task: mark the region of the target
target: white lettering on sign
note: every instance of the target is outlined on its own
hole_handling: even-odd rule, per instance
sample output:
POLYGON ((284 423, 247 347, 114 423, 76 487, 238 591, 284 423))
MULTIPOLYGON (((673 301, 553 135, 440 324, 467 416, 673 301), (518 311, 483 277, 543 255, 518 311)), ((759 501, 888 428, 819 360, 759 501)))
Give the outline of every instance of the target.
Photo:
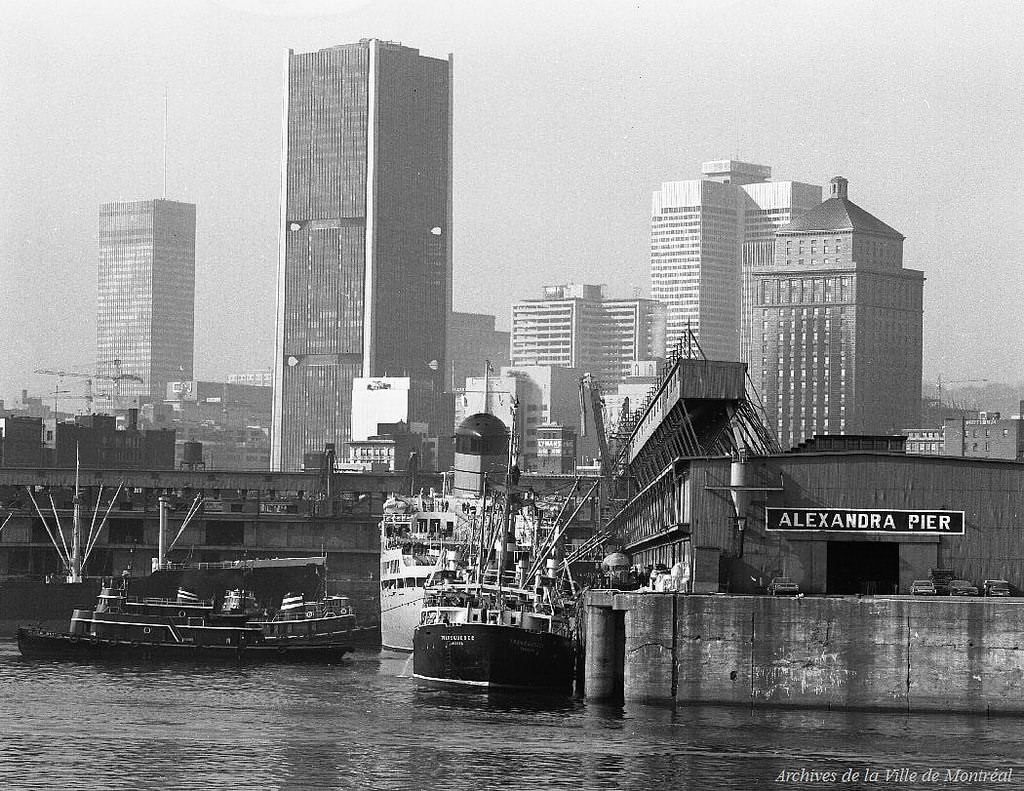
POLYGON ((947 515, 931 514, 911 514, 908 518, 908 523, 911 529, 917 529, 929 531, 946 531, 950 530, 950 517, 947 515))
POLYGON ((953 535, 964 535, 964 511, 924 511, 885 509, 821 509, 799 508, 768 508, 766 510, 766 529, 771 530, 868 532, 893 533, 943 533, 953 535))

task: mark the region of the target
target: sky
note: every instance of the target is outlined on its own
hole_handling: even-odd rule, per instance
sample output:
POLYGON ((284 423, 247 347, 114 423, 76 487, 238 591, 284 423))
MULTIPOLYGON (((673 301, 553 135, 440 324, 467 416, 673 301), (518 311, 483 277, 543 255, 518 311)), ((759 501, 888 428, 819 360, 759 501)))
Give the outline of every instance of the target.
POLYGON ((1018 42, 1024 4, 1012 2, 600 2, 456 2, 175 0, 171 2, 0 0, 0 397, 54 389, 53 379, 31 373, 38 368, 89 369, 94 361, 98 206, 105 201, 154 199, 164 194, 164 105, 167 98, 166 197, 197 204, 196 376, 207 380, 272 365, 285 55, 372 37, 400 41, 430 56, 454 55, 454 309, 491 314, 508 330, 511 304, 555 283, 603 283, 612 297, 649 293, 650 194, 664 181, 697 178, 703 161, 730 157, 772 166, 773 178, 824 184, 835 174, 848 177, 850 199, 905 234, 904 265, 925 272, 924 373, 926 382, 1024 381, 1024 200, 1019 186, 1024 182, 1024 56, 1018 42))

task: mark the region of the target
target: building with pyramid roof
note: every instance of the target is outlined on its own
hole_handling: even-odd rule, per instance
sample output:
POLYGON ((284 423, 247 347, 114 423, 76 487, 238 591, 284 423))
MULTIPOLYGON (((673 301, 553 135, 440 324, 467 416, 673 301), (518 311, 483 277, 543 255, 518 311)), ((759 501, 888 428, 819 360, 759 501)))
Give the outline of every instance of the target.
POLYGON ((763 399, 770 424, 775 428, 783 447, 794 446, 818 434, 895 434, 904 426, 917 424, 921 399, 923 272, 903 267, 903 234, 849 200, 847 179, 837 176, 830 181, 830 198, 776 231, 773 262, 751 272, 753 295, 751 344, 747 352, 751 376, 763 399))

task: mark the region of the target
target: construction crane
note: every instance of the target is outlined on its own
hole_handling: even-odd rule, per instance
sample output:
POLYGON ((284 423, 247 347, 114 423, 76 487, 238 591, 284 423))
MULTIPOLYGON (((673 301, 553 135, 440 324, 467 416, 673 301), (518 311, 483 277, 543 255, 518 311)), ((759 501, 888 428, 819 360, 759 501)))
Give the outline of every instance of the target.
POLYGON ((587 422, 586 417, 586 412, 589 401, 598 442, 600 457, 600 476, 608 476, 612 474, 613 462, 604 423, 604 401, 601 391, 600 383, 589 373, 585 373, 580 380, 579 385, 581 416, 581 435, 585 436, 587 422))
POLYGON ((987 383, 989 379, 967 379, 943 381, 941 374, 937 378, 937 385, 938 395, 937 400, 940 407, 943 406, 943 385, 976 384, 987 383))
POLYGON ((43 375, 56 376, 58 381, 55 391, 59 391, 61 382, 65 378, 85 379, 85 393, 83 397, 87 405, 87 412, 91 413, 92 409, 93 396, 92 385, 94 380, 104 380, 113 382, 116 396, 120 396, 120 381, 133 381, 141 384, 144 380, 138 375, 120 372, 120 360, 114 360, 116 375, 110 375, 69 370, 36 369, 34 373, 43 375))
POLYGON ((121 394, 121 381, 131 381, 140 384, 144 384, 143 378, 135 374, 127 373, 123 373, 121 366, 123 361, 119 358, 114 358, 110 360, 101 361, 98 365, 111 365, 114 371, 114 375, 106 375, 97 373, 94 378, 110 381, 114 383, 115 397, 119 398, 121 394))
POLYGON ((58 382, 58 384, 53 390, 46 394, 48 395, 52 395, 54 400, 54 406, 53 410, 54 420, 57 420, 58 416, 58 397, 65 395, 70 394, 71 390, 61 389, 58 382))

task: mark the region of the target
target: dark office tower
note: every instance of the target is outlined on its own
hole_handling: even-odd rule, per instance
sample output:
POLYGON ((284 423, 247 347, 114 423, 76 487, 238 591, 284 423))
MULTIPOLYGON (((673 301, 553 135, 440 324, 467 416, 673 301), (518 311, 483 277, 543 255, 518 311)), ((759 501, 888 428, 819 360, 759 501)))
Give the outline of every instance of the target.
POLYGON ((93 386, 103 384, 103 392, 96 394, 97 401, 119 407, 136 406, 139 400, 164 400, 167 382, 193 379, 196 207, 192 204, 160 199, 143 201, 106 203, 100 206, 97 325, 97 372, 114 379, 100 379, 93 386))
POLYGON ((444 388, 446 324, 451 305, 451 60, 423 57, 418 50, 390 42, 371 39, 304 54, 288 53, 275 382, 272 465, 288 471, 302 466, 304 454, 322 452, 326 443, 334 443, 340 455, 350 438, 352 382, 356 376, 410 376, 410 424, 434 436, 451 431, 440 423, 444 388))
POLYGON ((753 269, 754 317, 752 337, 760 342, 751 349, 750 372, 784 449, 819 434, 893 434, 918 421, 921 400, 923 272, 903 267, 903 235, 848 199, 846 178, 831 179, 831 198, 776 231, 774 263, 753 269))

